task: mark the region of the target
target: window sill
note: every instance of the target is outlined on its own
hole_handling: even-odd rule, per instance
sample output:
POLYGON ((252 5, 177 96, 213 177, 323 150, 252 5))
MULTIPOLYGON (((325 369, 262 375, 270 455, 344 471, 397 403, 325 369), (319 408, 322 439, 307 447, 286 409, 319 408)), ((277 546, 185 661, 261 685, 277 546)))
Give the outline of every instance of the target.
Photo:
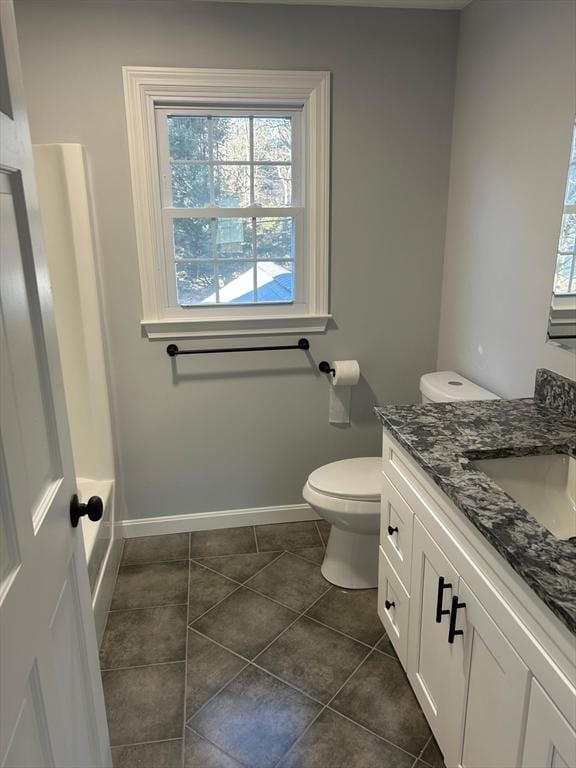
POLYGON ((161 340, 191 338, 208 338, 276 335, 281 334, 314 333, 324 332, 331 315, 297 315, 281 317, 250 317, 229 319, 224 318, 218 319, 187 320, 177 319, 145 320, 141 321, 141 327, 149 340, 161 340))

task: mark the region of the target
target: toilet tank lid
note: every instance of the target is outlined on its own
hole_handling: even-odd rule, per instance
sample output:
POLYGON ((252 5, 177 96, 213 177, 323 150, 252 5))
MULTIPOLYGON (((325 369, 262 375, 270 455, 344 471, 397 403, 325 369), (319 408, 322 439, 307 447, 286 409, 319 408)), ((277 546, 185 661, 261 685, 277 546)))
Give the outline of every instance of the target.
POLYGON ((382 459, 378 457, 355 458, 338 461, 322 466, 311 473, 308 479, 309 485, 320 493, 341 498, 369 500, 378 500, 381 495, 381 469, 382 459))
POLYGON ((476 400, 487 400, 500 399, 497 395, 481 387, 453 371, 443 371, 424 374, 420 380, 420 393, 433 402, 442 402, 476 400))

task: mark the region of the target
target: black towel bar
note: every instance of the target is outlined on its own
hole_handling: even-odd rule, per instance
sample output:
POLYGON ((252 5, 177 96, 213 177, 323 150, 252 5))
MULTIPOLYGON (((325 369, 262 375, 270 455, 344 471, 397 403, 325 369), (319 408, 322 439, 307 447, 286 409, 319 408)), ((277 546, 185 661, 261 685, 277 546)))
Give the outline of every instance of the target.
POLYGON ((281 345, 269 346, 247 347, 219 348, 207 349, 185 350, 180 350, 177 345, 173 344, 168 345, 166 349, 168 356, 173 357, 180 355, 203 354, 238 352, 264 351, 300 349, 305 351, 310 348, 310 344, 309 340, 305 338, 300 338, 296 345, 281 345))

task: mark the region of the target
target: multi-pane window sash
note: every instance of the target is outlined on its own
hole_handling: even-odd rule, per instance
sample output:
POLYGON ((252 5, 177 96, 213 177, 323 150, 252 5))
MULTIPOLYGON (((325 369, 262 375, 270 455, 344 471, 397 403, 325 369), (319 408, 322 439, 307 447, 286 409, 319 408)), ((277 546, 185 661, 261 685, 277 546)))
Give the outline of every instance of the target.
POLYGON ((287 304, 302 298, 302 241, 304 221, 301 144, 301 110, 256 109, 156 108, 156 116, 168 298, 169 305, 187 307, 232 304, 287 304))
POLYGON ((574 126, 570 160, 558 248, 554 288, 554 296, 576 296, 576 121, 574 126))

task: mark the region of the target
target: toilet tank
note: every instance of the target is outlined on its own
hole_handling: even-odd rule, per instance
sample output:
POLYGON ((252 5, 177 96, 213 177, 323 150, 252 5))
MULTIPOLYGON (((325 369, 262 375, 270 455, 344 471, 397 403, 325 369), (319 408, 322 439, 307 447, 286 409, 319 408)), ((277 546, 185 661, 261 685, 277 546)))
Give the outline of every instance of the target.
POLYGON ((422 403, 500 399, 497 395, 481 387, 469 380, 452 371, 442 371, 424 374, 420 380, 420 388, 422 403))

